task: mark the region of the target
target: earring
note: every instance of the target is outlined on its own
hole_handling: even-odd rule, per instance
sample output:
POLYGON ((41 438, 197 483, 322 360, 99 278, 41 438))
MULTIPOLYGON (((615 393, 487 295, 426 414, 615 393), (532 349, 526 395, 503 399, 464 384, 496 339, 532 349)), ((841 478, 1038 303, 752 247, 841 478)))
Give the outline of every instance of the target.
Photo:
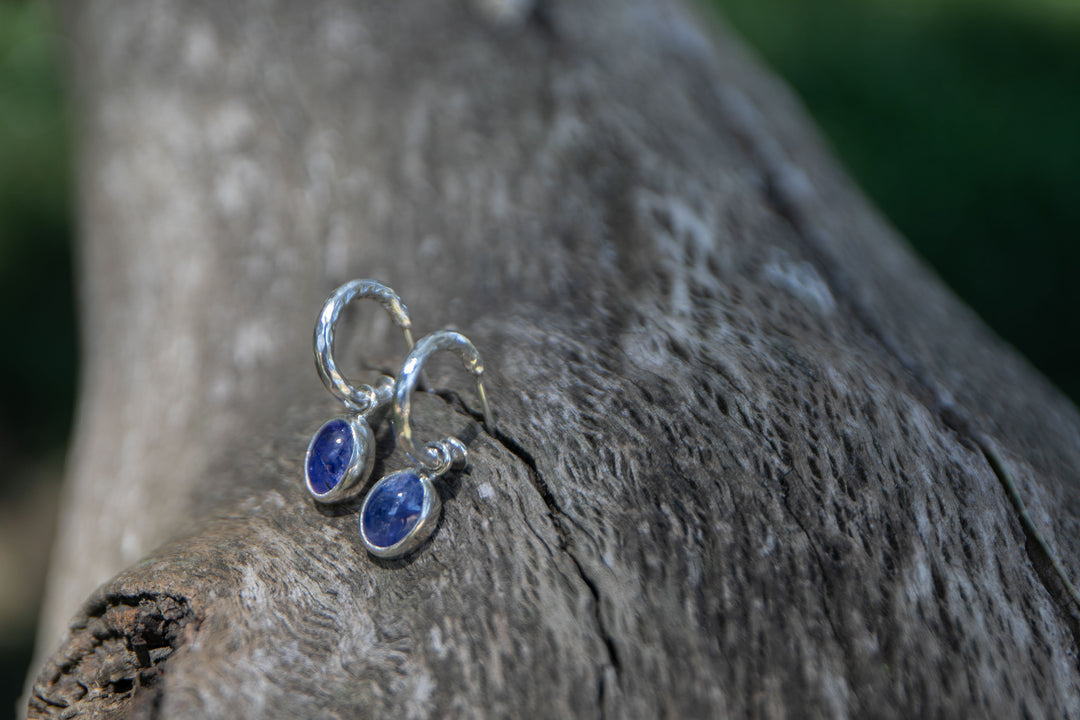
POLYGON ((324 386, 352 412, 328 420, 313 435, 305 456, 305 477, 307 489, 317 501, 325 503, 339 502, 352 496, 370 476, 374 462, 374 434, 369 423, 392 400, 394 379, 383 374, 373 386, 364 384, 353 387, 338 369, 333 356, 333 343, 335 328, 342 309, 353 299, 364 298, 379 302, 402 332, 408 348, 412 349, 411 323, 407 309, 393 290, 374 280, 362 279, 348 282, 333 292, 324 305, 317 320, 314 333, 314 351, 316 368, 324 386))
POLYGON ((454 436, 448 436, 442 440, 428 443, 418 452, 412 435, 410 420, 412 394, 419 380, 424 362, 434 353, 445 350, 454 352, 460 357, 466 370, 474 376, 484 415, 484 425, 490 432, 493 428, 487 397, 482 381, 483 365, 479 353, 469 340, 457 332, 441 331, 422 338, 408 355, 394 387, 391 421, 397 441, 415 466, 383 477, 368 492, 360 512, 360 528, 362 540, 369 551, 379 557, 399 557, 416 548, 428 538, 436 526, 441 508, 441 501, 432 481, 451 469, 464 467, 467 463, 467 451, 463 442, 454 436))

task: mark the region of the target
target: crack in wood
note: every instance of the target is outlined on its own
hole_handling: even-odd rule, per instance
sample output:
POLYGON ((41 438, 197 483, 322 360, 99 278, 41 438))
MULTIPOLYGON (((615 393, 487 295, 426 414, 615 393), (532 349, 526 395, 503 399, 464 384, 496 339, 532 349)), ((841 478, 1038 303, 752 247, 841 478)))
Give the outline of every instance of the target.
MULTIPOLYGON (((1015 512, 1026 540, 1025 550, 1046 592, 1059 604, 1073 637, 1074 644, 1080 649, 1080 618, 1077 613, 1080 609, 1080 594, 1031 518, 1016 483, 991 439, 984 434, 971 432, 968 426, 969 435, 999 481, 1015 512)), ((958 432, 960 428, 952 428, 958 432)))
MULTIPOLYGON (((594 617, 600 638, 606 650, 609 665, 614 671, 617 679, 621 669, 621 662, 613 637, 606 627, 601 608, 601 594, 594 580, 588 575, 578 557, 573 551, 573 540, 566 528, 562 518, 570 518, 561 508, 549 486, 539 471, 532 455, 510 436, 496 428, 490 435, 527 467, 533 486, 547 507, 550 519, 559 539, 559 549, 565 553, 572 563, 591 594, 594 610, 594 617)), ((601 666, 598 676, 597 694, 600 712, 603 718, 605 693, 604 668, 601 666)))
MULTIPOLYGON (((548 515, 558 539, 558 549, 566 554, 590 593, 599 637, 605 649, 609 666, 613 669, 617 682, 621 668, 621 662, 614 638, 606 627, 601 608, 601 593, 596 583, 589 575, 573 550, 574 543, 565 521, 577 524, 560 506, 547 482, 539 471, 534 457, 514 438, 497 428, 484 427, 485 433, 523 463, 528 471, 531 483, 549 511, 548 515)), ((469 407, 457 392, 445 390, 433 390, 432 394, 444 400, 450 407, 480 423, 483 419, 482 413, 469 407)), ((602 665, 598 672, 597 695, 601 717, 604 717, 605 685, 605 669, 602 665)))

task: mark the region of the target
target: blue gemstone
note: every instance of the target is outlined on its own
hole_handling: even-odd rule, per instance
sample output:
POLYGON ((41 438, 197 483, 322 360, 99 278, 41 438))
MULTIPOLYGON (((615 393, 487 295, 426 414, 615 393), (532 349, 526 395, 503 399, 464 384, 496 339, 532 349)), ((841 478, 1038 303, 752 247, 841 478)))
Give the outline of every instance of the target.
POLYGON ((425 488, 418 475, 410 471, 402 471, 386 477, 377 483, 370 492, 360 520, 363 534, 372 545, 382 548, 392 547, 406 537, 415 527, 420 520, 425 496, 425 488))
POLYGON ((307 477, 310 488, 319 495, 329 492, 341 482, 353 458, 355 445, 351 428, 345 420, 337 418, 326 422, 317 432, 311 444, 307 467, 307 477))

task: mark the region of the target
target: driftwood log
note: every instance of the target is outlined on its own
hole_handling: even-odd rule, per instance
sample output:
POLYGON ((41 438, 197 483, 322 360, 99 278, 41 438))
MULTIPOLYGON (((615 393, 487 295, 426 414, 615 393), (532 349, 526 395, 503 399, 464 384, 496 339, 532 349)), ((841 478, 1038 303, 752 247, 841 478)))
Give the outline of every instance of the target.
MULTIPOLYGON (((665 0, 437 0, 187 3, 92 0, 65 9, 78 118, 84 365, 66 498, 28 706, 31 717, 899 717, 1079 717, 1080 423, 1076 409, 949 293, 841 173, 793 98, 727 35, 665 0), (411 309, 417 334, 453 325, 482 350, 498 429, 483 431, 467 377, 451 364, 433 370, 414 410, 426 435, 464 427, 471 440, 470 468, 444 483, 444 516, 434 538, 406 560, 379 562, 361 549, 356 506, 317 508, 302 488, 302 459, 310 433, 338 410, 311 365, 314 315, 335 285, 355 277, 377 277, 396 288, 411 309)), ((354 372, 400 363, 404 347, 381 311, 360 305, 343 326, 339 354, 354 372)), ((376 475, 405 464, 383 426, 376 475)))

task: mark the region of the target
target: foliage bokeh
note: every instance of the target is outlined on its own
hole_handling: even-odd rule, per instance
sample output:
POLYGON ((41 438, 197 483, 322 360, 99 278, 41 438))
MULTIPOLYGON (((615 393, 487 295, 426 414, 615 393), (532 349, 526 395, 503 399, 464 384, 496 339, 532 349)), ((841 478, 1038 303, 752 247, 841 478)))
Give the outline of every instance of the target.
POLYGON ((53 527, 59 478, 73 410, 76 366, 76 343, 72 272, 70 186, 70 146, 60 78, 59 43, 46 3, 0 2, 0 615, 0 712, 13 707, 21 688, 31 653, 53 527))
POLYGON ((1075 279, 1080 267, 1080 3, 1059 0, 709 0, 754 49, 795 89, 857 182, 943 278, 983 319, 1076 401, 1080 399, 1080 285, 1075 279))

